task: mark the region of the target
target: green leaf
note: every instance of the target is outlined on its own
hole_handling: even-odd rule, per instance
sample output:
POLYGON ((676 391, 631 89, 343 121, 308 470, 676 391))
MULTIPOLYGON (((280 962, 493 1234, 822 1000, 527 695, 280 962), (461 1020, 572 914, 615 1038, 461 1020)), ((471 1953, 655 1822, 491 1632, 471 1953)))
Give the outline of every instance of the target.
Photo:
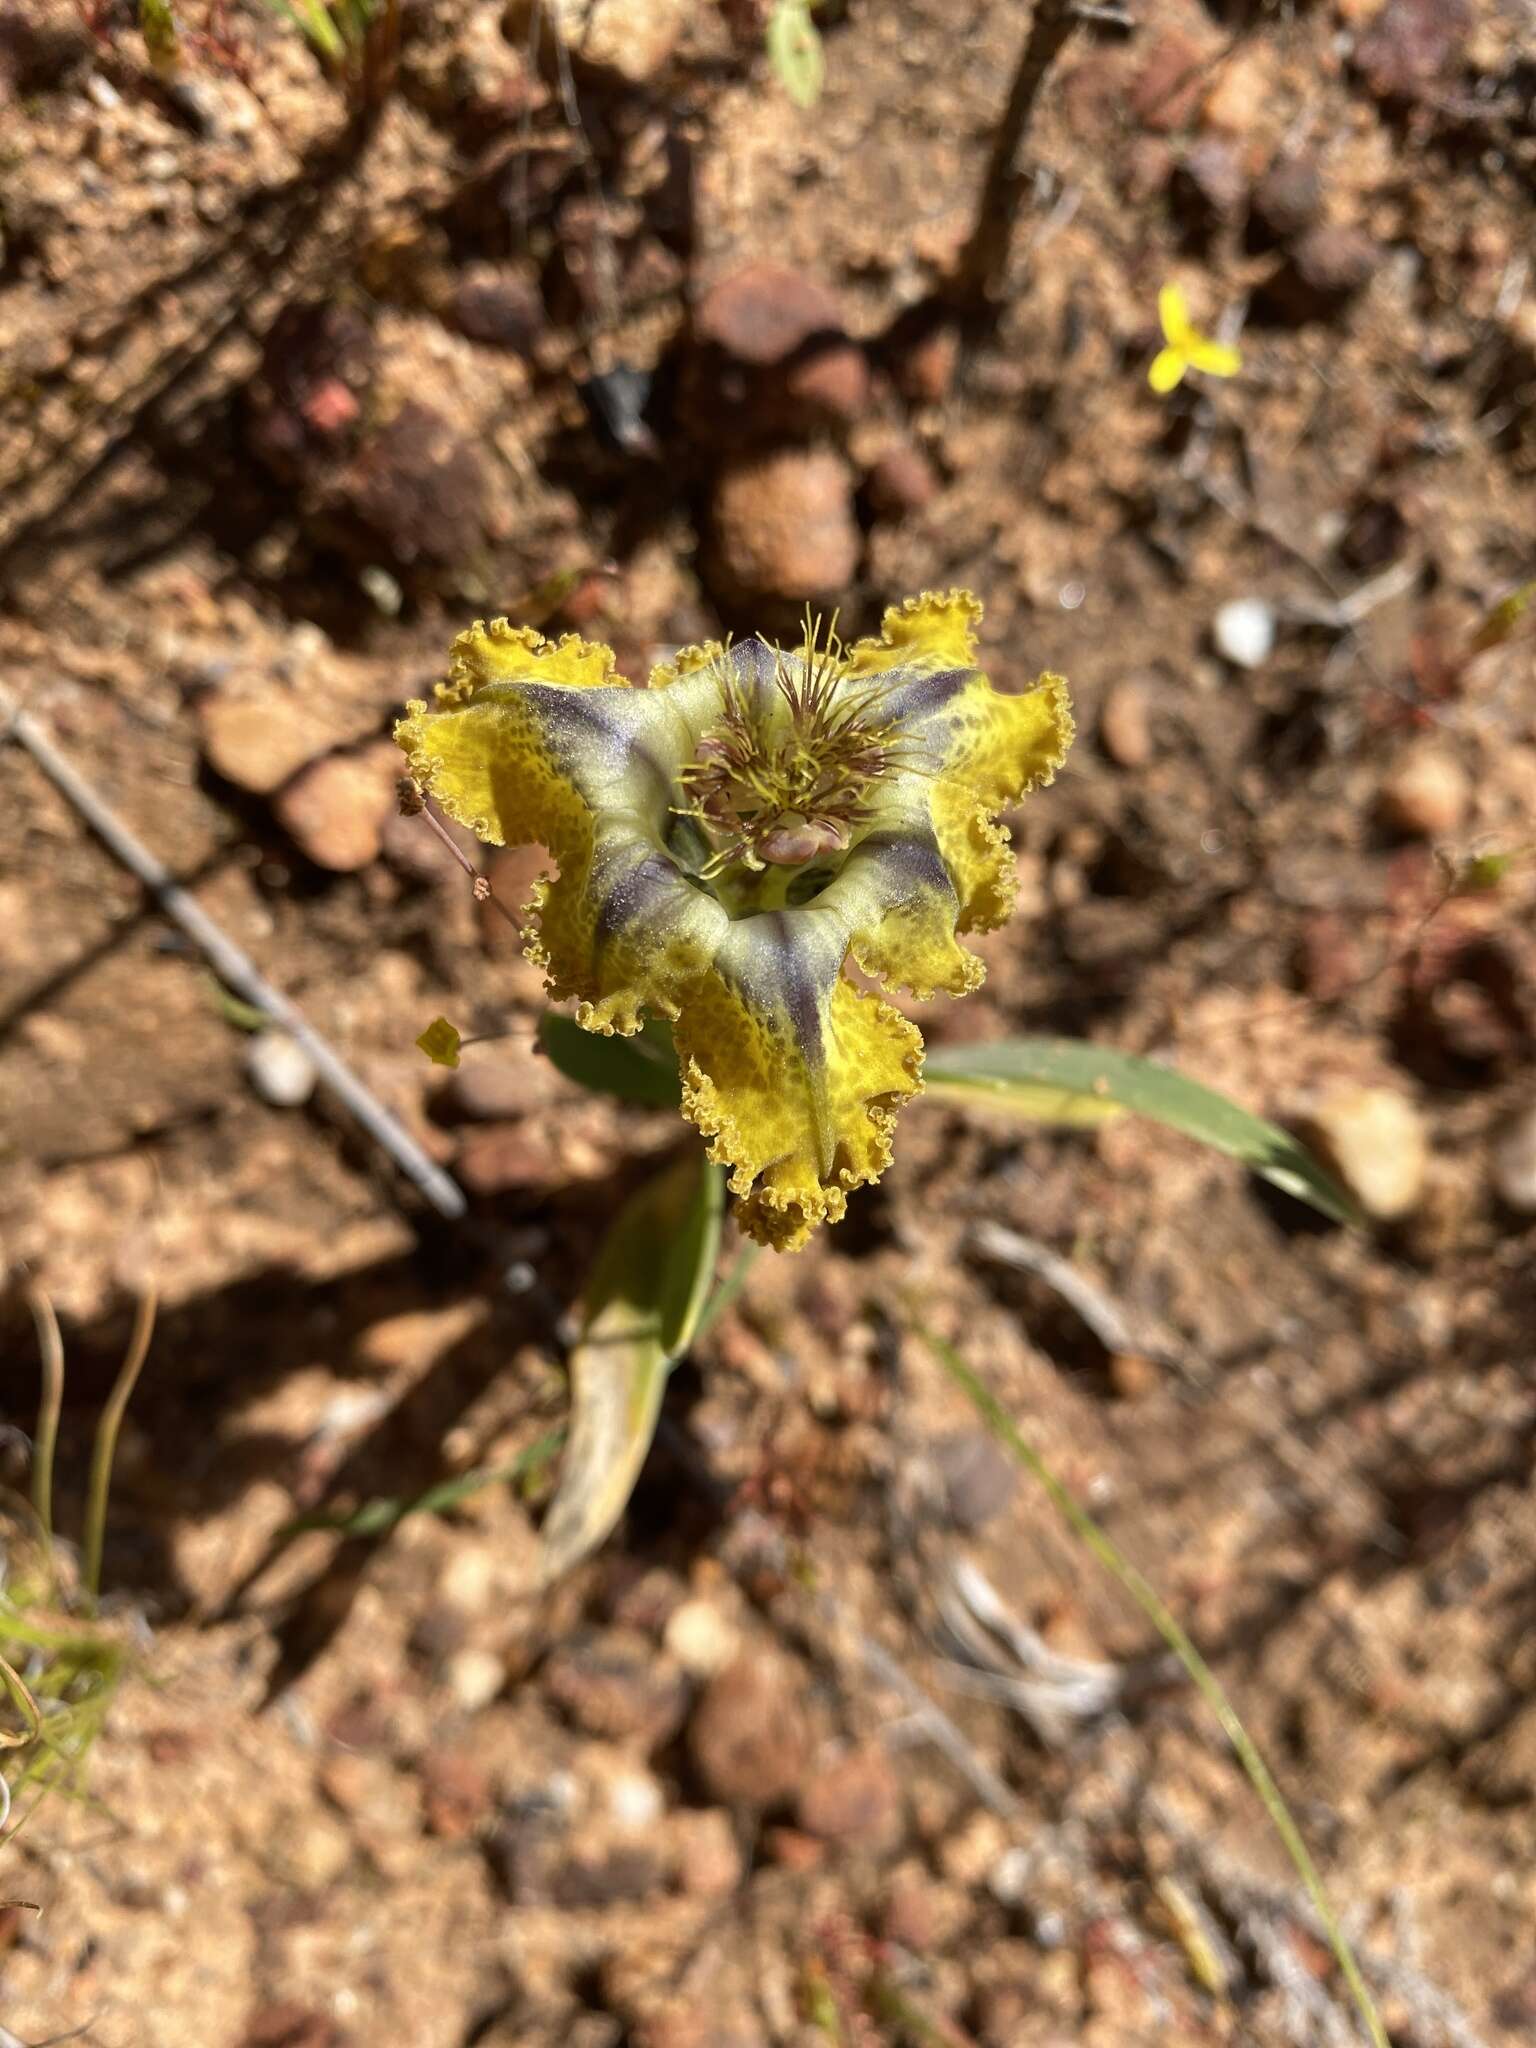
POLYGON ((677 1109, 680 1102, 680 1084, 670 1031, 664 1023, 651 1021, 635 1037, 608 1036, 587 1032, 566 1015, 551 1010, 541 1018, 538 1039, 554 1065, 563 1075, 594 1092, 611 1094, 636 1105, 677 1109))
POLYGON ((825 82, 825 59, 821 38, 811 18, 809 0, 778 0, 765 30, 768 59, 793 103, 806 111, 818 102, 825 82))
POLYGON ((626 1506, 654 1435, 668 1368, 690 1343, 704 1309, 717 1256, 724 1208, 724 1174, 692 1152, 645 1185, 621 1210, 594 1267, 584 1307, 583 1334, 571 1353, 572 1416, 569 1442, 558 1487, 542 1530, 541 1579, 548 1586, 603 1543, 626 1506))
POLYGON ((988 1044, 934 1048, 924 1065, 925 1093, 944 1099, 986 1104, 1039 1120, 1071 1124, 1095 1123, 1123 1111, 1141 1114, 1216 1148, 1337 1222, 1359 1222, 1353 1200, 1290 1133, 1176 1071, 1139 1057, 1084 1041, 1043 1038, 1016 1038, 988 1044))

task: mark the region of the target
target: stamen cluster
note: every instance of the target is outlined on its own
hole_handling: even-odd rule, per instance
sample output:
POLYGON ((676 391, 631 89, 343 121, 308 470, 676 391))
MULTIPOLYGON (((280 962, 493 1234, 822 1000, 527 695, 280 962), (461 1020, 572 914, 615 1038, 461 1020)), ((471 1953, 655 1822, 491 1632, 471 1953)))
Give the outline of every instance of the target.
POLYGON ((834 634, 819 648, 817 627, 808 620, 804 645, 797 655, 774 649, 773 694, 749 695, 732 669, 722 662, 722 716, 704 734, 680 777, 691 800, 679 810, 699 824, 712 851, 699 873, 711 881, 733 866, 759 874, 768 866, 795 868, 847 849, 857 828, 869 819, 869 791, 894 764, 895 724, 878 716, 880 691, 837 692, 844 653, 834 634))

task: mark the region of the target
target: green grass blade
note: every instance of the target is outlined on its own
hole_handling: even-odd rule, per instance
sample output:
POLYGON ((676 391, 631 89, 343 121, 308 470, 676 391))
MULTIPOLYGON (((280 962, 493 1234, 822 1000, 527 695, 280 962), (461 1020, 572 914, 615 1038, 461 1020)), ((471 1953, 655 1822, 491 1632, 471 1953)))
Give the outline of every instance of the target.
POLYGON ((1158 1593, 1079 1503, 1020 1432, 997 1398, 950 1344, 915 1320, 911 1325, 969 1401, 989 1431, 1042 1488, 1066 1524, 1132 1599, 1174 1654, 1216 1718, 1263 1805, 1315 1909, 1373 2048, 1390 2048, 1390 2042, 1349 1943, 1330 1904, 1319 1873, 1269 1769, 1207 1663, 1158 1593))
POLYGON ((987 1105, 1048 1122, 1096 1122, 1122 1111, 1143 1115, 1228 1154, 1282 1190, 1339 1223, 1358 1223, 1360 1214, 1349 1196, 1293 1135, 1182 1074, 1147 1059, 1085 1041, 1022 1036, 988 1044, 942 1047, 929 1051, 924 1064, 925 1093, 939 1098, 987 1105))

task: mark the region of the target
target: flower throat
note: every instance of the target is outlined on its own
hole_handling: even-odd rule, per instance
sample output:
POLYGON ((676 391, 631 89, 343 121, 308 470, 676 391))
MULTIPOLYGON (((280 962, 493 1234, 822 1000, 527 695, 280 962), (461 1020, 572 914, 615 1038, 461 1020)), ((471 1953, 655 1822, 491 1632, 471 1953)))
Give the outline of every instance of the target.
POLYGON ((850 692, 842 676, 843 648, 831 630, 821 646, 819 624, 807 617, 803 647, 795 654, 774 648, 772 688, 748 691, 725 661, 720 662, 722 713, 705 731, 680 777, 688 801, 674 808, 692 879, 735 917, 804 903, 826 886, 871 814, 870 794, 896 760, 895 725, 881 718, 879 686, 850 692))

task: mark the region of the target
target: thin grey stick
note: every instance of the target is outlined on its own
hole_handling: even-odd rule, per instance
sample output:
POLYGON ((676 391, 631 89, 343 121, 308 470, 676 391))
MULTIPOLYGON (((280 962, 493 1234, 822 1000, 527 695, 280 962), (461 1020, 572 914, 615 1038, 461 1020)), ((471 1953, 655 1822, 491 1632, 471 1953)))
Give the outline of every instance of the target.
POLYGON ((372 1093, 287 997, 269 983, 245 954, 108 807, 35 722, 0 689, 0 735, 15 738, 118 860, 135 875, 162 911, 186 933, 228 987, 287 1031, 309 1056, 322 1079, 358 1123, 391 1158, 441 1216, 453 1222, 467 1214, 466 1198, 454 1179, 435 1164, 391 1111, 372 1093))

